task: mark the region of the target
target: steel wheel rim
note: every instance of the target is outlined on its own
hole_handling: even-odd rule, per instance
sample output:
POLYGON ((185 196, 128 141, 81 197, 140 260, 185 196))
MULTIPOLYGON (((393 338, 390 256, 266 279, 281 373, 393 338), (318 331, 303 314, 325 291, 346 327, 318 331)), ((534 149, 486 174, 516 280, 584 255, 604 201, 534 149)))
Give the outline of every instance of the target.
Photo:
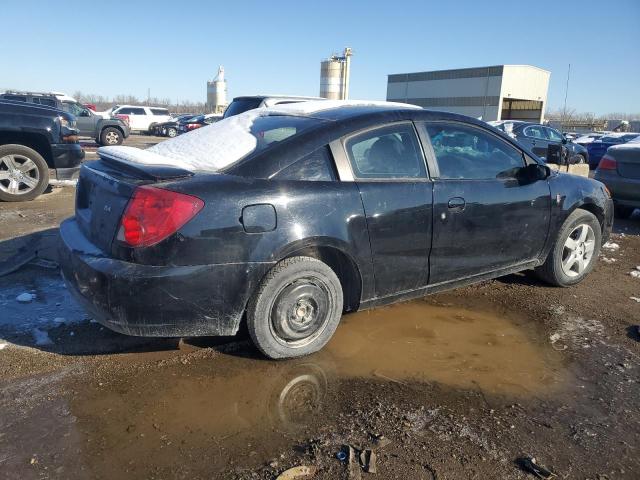
POLYGON ((567 238, 563 247, 562 258, 561 264, 563 273, 570 278, 574 278, 582 274, 590 265, 593 258, 595 247, 595 234, 591 226, 587 224, 580 224, 574 228, 567 238))
POLYGON ((302 278, 283 286, 275 297, 270 312, 270 328, 271 332, 278 342, 290 348, 299 348, 307 346, 320 336, 328 324, 333 304, 329 290, 323 282, 316 278, 302 278))
POLYGON ((11 154, 0 158, 0 190, 11 195, 24 195, 34 190, 38 185, 40 178, 40 173, 37 166, 33 160, 26 156, 18 154, 11 154))
POLYGON ((108 132, 105 137, 108 144, 117 144, 118 140, 118 135, 114 132, 108 132))
POLYGON ((171 128, 171 129, 168 130, 168 136, 171 137, 175 137, 177 132, 176 131, 176 130, 171 128))

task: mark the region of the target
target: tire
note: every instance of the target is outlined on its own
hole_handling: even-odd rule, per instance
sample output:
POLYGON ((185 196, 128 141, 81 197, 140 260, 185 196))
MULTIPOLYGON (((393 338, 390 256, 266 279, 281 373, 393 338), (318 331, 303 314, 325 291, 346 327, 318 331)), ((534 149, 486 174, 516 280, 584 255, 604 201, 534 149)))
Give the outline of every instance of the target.
POLYGON ((580 154, 576 154, 574 158, 574 164, 584 164, 586 163, 586 159, 584 155, 580 154))
POLYGON ((578 209, 571 213, 561 228, 554 245, 545 262, 535 270, 538 277, 553 286, 566 287, 580 283, 593 269, 601 249, 602 238, 601 227, 596 217, 586 210, 578 209), (569 236, 574 242, 569 245, 569 236))
POLYGON ((121 145, 123 142, 123 135, 121 131, 116 128, 112 127, 107 127, 101 132, 99 144, 103 146, 110 146, 121 145))
POLYGON ((30 201, 42 194, 49 184, 49 168, 43 157, 36 151, 26 146, 14 144, 0 145, 0 200, 9 202, 30 201))
POLYGON ((634 207, 620 206, 616 205, 614 209, 614 214, 616 218, 623 219, 628 219, 633 213, 635 209, 634 207))
POLYGON ((166 136, 172 138, 173 138, 177 136, 177 129, 172 127, 171 127, 167 129, 166 136))
POLYGON ((330 267, 315 258, 299 256, 285 259, 274 266, 263 279, 247 306, 247 325, 250 336, 257 348, 266 356, 273 359, 278 359, 304 356, 320 350, 331 338, 340 321, 343 307, 343 293, 339 279, 330 267))

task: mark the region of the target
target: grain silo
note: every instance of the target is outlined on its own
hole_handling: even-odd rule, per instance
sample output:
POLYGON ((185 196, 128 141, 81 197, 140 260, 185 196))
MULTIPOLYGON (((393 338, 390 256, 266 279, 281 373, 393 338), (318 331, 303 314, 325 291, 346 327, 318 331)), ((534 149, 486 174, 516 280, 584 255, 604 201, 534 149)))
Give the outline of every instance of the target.
POLYGON ((226 82, 224 76, 224 67, 219 65, 217 76, 211 81, 207 81, 207 111, 214 113, 223 113, 227 105, 226 95, 227 91, 226 82))
POLYGON ((348 98, 350 70, 350 58, 352 54, 351 48, 346 47, 342 56, 335 54, 321 62, 320 85, 320 97, 335 100, 344 100, 348 98))

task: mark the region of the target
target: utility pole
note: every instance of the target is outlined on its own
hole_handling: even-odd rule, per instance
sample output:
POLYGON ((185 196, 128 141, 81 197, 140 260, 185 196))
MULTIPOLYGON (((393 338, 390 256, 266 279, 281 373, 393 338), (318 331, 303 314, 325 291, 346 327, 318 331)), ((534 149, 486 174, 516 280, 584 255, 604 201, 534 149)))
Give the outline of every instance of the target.
POLYGON ((565 127, 565 123, 567 107, 567 102, 570 74, 571 65, 569 62, 568 67, 567 78, 566 82, 565 93, 564 104, 561 123, 562 123, 562 128, 564 131, 565 127))

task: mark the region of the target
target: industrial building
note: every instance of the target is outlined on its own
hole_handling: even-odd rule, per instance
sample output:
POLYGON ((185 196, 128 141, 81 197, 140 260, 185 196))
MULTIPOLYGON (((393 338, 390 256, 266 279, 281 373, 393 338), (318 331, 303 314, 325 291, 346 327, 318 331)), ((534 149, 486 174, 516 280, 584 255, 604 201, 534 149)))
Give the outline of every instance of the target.
POLYGON ((350 78, 350 61, 352 54, 351 48, 345 47, 343 55, 335 54, 321 62, 320 85, 320 97, 333 100, 344 100, 348 99, 349 84, 350 78))
POLYGON ((498 65, 494 66, 396 74, 388 75, 387 100, 408 103, 431 109, 458 113, 488 121, 511 119, 543 122, 547 99, 550 72, 534 66, 524 65, 498 65))
POLYGON ((227 88, 224 71, 224 67, 219 65, 217 76, 211 81, 207 81, 207 95, 206 108, 208 112, 222 114, 227 106, 227 88))

